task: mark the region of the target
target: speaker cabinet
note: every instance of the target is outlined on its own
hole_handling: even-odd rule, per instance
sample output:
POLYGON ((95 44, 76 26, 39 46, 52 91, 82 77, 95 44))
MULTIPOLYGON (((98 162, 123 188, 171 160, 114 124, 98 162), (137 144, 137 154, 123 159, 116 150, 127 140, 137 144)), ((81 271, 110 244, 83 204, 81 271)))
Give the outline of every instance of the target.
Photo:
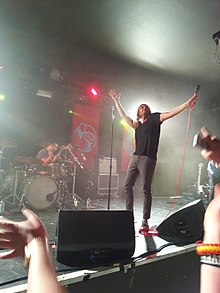
POLYGON ((108 264, 117 261, 130 258, 133 254, 135 249, 135 235, 133 213, 130 211, 122 210, 76 210, 72 211, 66 210, 60 210, 58 217, 57 242, 57 261, 71 267, 90 267, 108 264))
POLYGON ((197 240, 201 240, 203 236, 203 221, 205 212, 205 208, 203 203, 200 199, 192 202, 186 205, 170 216, 166 219, 156 228, 159 233, 159 237, 167 241, 173 241, 176 245, 180 244, 188 244, 196 242, 197 240))
POLYGON ((99 173, 104 174, 109 174, 110 172, 110 161, 112 164, 112 174, 116 174, 117 172, 117 158, 112 158, 112 162, 110 157, 105 157, 103 158, 99 158, 99 173))
MULTIPOLYGON (((110 177, 109 174, 98 174, 98 195, 107 195, 109 191, 109 181, 110 177)), ((118 194, 119 190, 119 174, 112 174, 111 177, 111 194, 115 194, 114 193, 118 194)))

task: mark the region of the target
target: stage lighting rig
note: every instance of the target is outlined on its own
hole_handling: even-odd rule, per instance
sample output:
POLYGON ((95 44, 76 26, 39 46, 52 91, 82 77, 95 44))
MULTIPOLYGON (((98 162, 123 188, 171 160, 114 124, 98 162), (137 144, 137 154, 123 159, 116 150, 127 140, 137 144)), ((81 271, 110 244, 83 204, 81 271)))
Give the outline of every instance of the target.
POLYGON ((215 42, 217 46, 219 43, 220 35, 220 31, 217 32, 212 35, 212 38, 215 42))
POLYGON ((217 32, 212 35, 212 38, 215 42, 216 46, 214 56, 214 63, 219 64, 220 64, 220 58, 219 45, 218 47, 219 43, 220 35, 220 31, 217 32))

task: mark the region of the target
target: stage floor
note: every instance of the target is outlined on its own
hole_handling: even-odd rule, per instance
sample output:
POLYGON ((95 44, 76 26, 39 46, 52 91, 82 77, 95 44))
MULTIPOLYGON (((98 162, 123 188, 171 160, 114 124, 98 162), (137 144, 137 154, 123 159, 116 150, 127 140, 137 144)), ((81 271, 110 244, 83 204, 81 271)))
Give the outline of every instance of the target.
MULTIPOLYGON (((11 260, 0 260, 0 291, 4 288, 9 288, 19 284, 22 284, 26 282, 27 272, 22 259, 15 259, 11 260)), ((136 243, 134 256, 138 256, 146 252, 156 250, 167 242, 159 237, 144 237, 138 233, 142 218, 142 196, 135 196, 135 208, 134 212, 135 222, 135 230, 136 234, 135 241, 136 243)), ((173 199, 164 197, 159 198, 154 196, 152 206, 152 212, 150 222, 150 226, 157 226, 169 215, 175 212, 194 199, 190 198, 177 198, 174 204, 173 199)), ((58 216, 58 212, 57 208, 53 207, 43 211, 35 211, 39 216, 47 228, 50 244, 55 242, 56 229, 58 216)), ((108 204, 107 195, 106 197, 102 196, 102 197, 92 199, 91 209, 96 209, 107 210, 108 204)), ((123 210, 125 207, 125 200, 121 197, 111 196, 110 205, 110 210, 123 210)), ((58 275, 62 275, 69 270, 77 272, 77 269, 73 269, 61 264, 56 261, 55 248, 52 253, 54 260, 54 265, 58 275)), ((3 216, 13 220, 19 221, 23 219, 22 214, 18 211, 9 210, 9 212, 3 216)), ((182 247, 168 246, 161 251, 160 254, 167 254, 183 249, 182 247)))

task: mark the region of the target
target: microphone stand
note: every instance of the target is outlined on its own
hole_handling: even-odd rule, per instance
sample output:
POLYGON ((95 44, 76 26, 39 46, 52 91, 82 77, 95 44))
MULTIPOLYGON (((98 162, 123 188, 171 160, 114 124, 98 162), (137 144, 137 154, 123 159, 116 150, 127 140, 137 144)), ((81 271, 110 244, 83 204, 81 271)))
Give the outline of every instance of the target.
POLYGON ((115 106, 112 106, 112 115, 111 132, 111 141, 110 158, 109 176, 109 180, 108 197, 108 211, 110 208, 110 204, 111 188, 112 171, 112 163, 113 147, 113 138, 114 128, 115 112, 115 106))

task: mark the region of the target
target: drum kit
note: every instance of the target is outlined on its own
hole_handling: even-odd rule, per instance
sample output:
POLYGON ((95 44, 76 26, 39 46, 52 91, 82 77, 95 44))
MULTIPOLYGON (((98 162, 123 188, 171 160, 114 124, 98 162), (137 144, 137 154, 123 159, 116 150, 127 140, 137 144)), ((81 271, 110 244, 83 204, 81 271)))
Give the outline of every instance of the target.
POLYGON ((48 208, 55 207, 62 209, 71 206, 71 209, 76 209, 80 206, 85 206, 86 204, 82 198, 75 193, 75 187, 77 167, 83 169, 83 165, 73 153, 74 148, 80 148, 77 146, 73 146, 69 144, 66 146, 62 146, 62 151, 65 150, 65 155, 58 162, 49 164, 47 167, 42 170, 32 166, 41 166, 41 161, 31 157, 18 156, 14 160, 20 164, 11 170, 5 170, 1 169, 2 161, 5 157, 3 152, 5 148, 14 148, 16 145, 5 140, 3 141, 0 140, 0 196, 4 203, 9 208, 7 210, 21 208, 27 205, 36 210, 47 210, 48 208))

